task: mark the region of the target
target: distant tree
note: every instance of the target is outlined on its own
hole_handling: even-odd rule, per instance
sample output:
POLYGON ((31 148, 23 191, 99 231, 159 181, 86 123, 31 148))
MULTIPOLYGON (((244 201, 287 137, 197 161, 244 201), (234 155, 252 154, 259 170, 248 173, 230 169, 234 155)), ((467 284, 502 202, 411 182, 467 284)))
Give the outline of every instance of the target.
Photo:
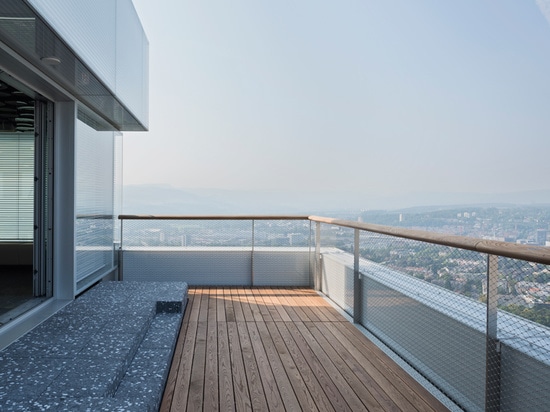
POLYGON ((550 305, 540 305, 534 308, 530 308, 514 304, 501 307, 501 309, 505 311, 516 315, 540 324, 546 326, 550 327, 550 305))

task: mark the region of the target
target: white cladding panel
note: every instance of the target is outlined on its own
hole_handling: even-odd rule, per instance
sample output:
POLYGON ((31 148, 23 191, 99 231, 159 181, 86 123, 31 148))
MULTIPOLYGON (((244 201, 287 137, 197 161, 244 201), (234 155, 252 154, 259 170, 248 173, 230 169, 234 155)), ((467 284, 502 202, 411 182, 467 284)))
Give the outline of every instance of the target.
POLYGON ((354 286, 353 256, 344 253, 335 255, 327 254, 322 254, 322 270, 321 291, 331 298, 334 302, 350 315, 353 315, 354 301, 354 286))
POLYGON ((187 250, 175 248, 147 248, 149 249, 123 250, 123 279, 127 281, 186 281, 190 286, 215 285, 234 285, 251 286, 250 270, 251 266, 251 252, 246 250, 233 250, 229 251, 215 250, 187 250))
POLYGON ((67 0, 30 0, 29 2, 64 40, 91 68, 111 90, 115 91, 116 81, 116 28, 116 1, 108 0, 81 1, 67 0))
POLYGON ((231 285, 254 286, 284 286, 309 287, 311 283, 311 273, 310 252, 308 248, 261 248, 253 251, 247 248, 233 247, 134 247, 123 248, 123 280, 142 281, 184 281, 192 286, 203 285, 226 286, 231 285))
POLYGON ((148 41, 131 0, 102 0, 86 1, 64 0, 29 0, 29 2, 74 51, 78 56, 137 118, 147 126, 148 106, 148 41))
POLYGON ((146 123, 148 118, 148 76, 149 59, 148 50, 148 40, 141 25, 139 18, 131 1, 117 1, 116 65, 116 94, 138 118, 146 123))
POLYGON ((300 251, 294 250, 290 248, 259 248, 254 250, 254 286, 295 286, 310 287, 312 283, 312 274, 313 266, 310 261, 310 249, 304 248, 300 251))

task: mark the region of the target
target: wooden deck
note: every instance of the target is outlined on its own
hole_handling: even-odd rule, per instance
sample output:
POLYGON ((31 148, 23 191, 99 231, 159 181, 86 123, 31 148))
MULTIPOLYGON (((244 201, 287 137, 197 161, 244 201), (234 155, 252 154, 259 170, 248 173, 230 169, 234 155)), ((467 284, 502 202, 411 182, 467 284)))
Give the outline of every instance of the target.
POLYGON ((362 411, 443 411, 447 409, 381 351, 312 289, 227 288, 190 289, 190 299, 184 318, 171 369, 161 406, 161 411, 230 411, 234 410, 281 411, 362 411))

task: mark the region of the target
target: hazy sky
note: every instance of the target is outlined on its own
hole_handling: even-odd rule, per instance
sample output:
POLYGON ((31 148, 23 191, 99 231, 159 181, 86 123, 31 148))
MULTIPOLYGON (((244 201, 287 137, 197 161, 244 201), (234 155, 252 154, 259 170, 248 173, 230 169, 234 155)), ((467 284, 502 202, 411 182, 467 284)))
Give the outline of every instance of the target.
POLYGON ((179 187, 257 190, 349 190, 380 195, 392 195, 407 192, 502 192, 550 189, 550 20, 550 0, 345 0, 341 1, 259 0, 203 1, 171 0, 133 0, 150 42, 150 132, 124 134, 124 184, 161 183, 179 187))

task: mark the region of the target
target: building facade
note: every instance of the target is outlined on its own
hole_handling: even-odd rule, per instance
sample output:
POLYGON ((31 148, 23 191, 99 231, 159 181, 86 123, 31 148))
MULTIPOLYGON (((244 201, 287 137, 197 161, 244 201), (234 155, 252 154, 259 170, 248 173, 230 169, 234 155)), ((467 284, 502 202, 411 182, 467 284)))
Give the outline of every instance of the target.
POLYGON ((67 0, 3 0, 0 12, 0 348, 57 310, 99 280, 114 277, 116 273, 117 216, 121 209, 122 171, 122 131, 146 131, 148 127, 148 41, 131 0, 98 0, 91 2, 67 0))

